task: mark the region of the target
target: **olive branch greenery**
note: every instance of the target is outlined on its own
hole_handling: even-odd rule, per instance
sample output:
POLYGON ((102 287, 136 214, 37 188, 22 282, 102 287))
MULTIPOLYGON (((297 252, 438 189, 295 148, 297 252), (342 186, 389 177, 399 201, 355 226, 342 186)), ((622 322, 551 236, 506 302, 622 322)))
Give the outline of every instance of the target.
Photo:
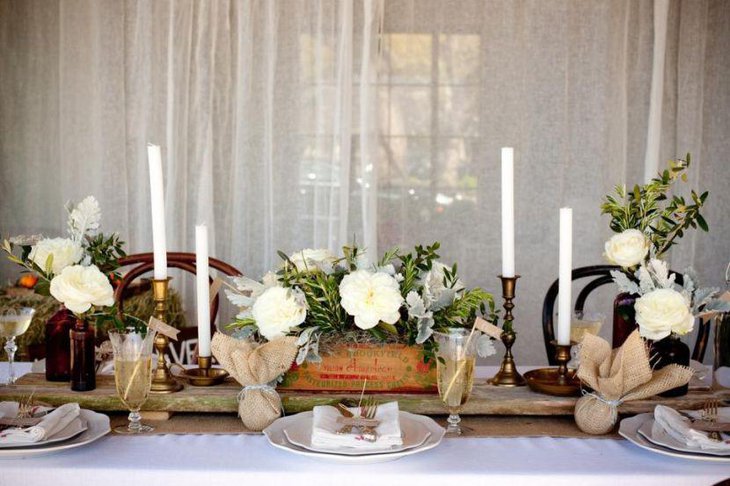
POLYGON ((610 227, 614 232, 619 233, 629 229, 637 229, 643 232, 651 242, 653 254, 656 259, 667 252, 689 228, 699 228, 706 232, 710 228, 700 212, 709 194, 706 190, 701 195, 692 189, 689 202, 684 196, 674 195, 670 198, 667 194, 678 180, 687 181, 687 172, 692 158, 688 152, 685 159, 670 161, 668 168, 644 185, 636 185, 630 191, 621 185, 616 186, 614 195, 606 195, 601 206, 601 214, 607 214, 611 216, 610 227))

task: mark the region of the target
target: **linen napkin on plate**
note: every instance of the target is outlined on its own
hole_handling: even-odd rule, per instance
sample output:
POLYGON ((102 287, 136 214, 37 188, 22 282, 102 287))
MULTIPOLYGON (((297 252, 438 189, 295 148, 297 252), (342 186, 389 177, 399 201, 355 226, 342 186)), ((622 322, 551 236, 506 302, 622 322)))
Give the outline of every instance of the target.
MULTIPOLYGON (((671 408, 661 405, 656 405, 654 413, 655 423, 663 428, 670 436, 691 448, 698 448, 702 450, 717 451, 730 451, 730 445, 724 441, 716 441, 709 438, 707 432, 692 429, 690 421, 671 408)), ((730 416, 730 409, 721 407, 718 411, 718 419, 725 422, 730 416)))
POLYGON ((69 403, 61 406, 44 416, 40 423, 34 426, 23 428, 8 429, 0 432, 0 444, 27 443, 33 443, 48 439, 58 432, 64 429, 72 421, 80 415, 80 408, 78 403, 69 403))
MULTIPOLYGON (((403 444, 399 419, 399 410, 397 402, 390 402, 378 406, 375 419, 381 422, 376 429, 379 438, 374 442, 365 441, 359 434, 336 434, 343 424, 337 422, 341 415, 337 408, 330 406, 318 406, 313 408, 313 426, 311 443, 313 446, 333 449, 342 447, 379 450, 393 446, 399 446, 403 444)), ((360 414, 358 408, 348 408, 354 415, 360 414)))

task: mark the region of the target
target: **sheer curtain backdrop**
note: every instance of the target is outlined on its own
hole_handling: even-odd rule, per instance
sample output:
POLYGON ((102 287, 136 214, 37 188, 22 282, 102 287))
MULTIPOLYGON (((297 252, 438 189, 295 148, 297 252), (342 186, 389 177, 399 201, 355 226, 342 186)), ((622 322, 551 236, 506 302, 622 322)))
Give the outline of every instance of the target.
MULTIPOLYGON (((705 216, 712 232, 686 236, 671 256, 673 269, 694 266, 706 284, 721 285, 730 250, 730 83, 730 4, 721 0, 596 1, 400 0, 206 1, 0 0, 0 233, 41 233, 53 235, 65 232, 63 203, 94 193, 102 204, 104 229, 119 231, 134 253, 152 248, 146 143, 161 144, 165 166, 169 250, 194 250, 193 226, 200 221, 209 224, 212 254, 256 277, 277 263, 276 249, 290 252, 303 247, 340 247, 354 239, 372 251, 441 240, 445 262, 458 261, 464 280, 497 293, 501 265, 499 147, 515 146, 518 293, 516 313, 518 364, 545 363, 540 324, 542 298, 557 273, 558 207, 574 207, 574 266, 602 263, 603 241, 610 236, 607 219, 599 215, 600 198, 617 183, 637 184, 672 157, 693 153, 689 185, 711 191, 705 216)), ((606 288, 588 304, 606 313, 614 290, 606 288)), ((2 265, 2 281, 15 277, 15 268, 2 265)))

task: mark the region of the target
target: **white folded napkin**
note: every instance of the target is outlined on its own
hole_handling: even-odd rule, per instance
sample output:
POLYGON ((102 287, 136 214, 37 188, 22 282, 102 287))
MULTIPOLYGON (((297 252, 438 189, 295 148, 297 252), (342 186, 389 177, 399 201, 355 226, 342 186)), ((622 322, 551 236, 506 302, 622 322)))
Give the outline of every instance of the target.
POLYGON ((6 402, 0 402, 0 418, 14 418, 17 416, 19 408, 19 402, 4 401, 6 402))
POLYGON ((64 429, 72 421, 79 416, 80 410, 78 403, 69 403, 61 406, 44 416, 40 423, 34 426, 24 428, 6 429, 0 433, 0 444, 27 443, 33 443, 48 439, 58 432, 64 429))
MULTIPOLYGON (((730 451, 730 444, 723 441, 716 441, 709 438, 707 432, 696 430, 691 428, 691 422, 669 406, 657 405, 654 412, 655 423, 662 427, 666 432, 676 440, 692 448, 711 451, 730 451)), ((718 408, 718 417, 719 421, 730 421, 730 409, 726 408, 718 408)))
MULTIPOLYGON (((374 442, 365 441, 359 434, 339 434, 335 433, 343 426, 337 420, 342 416, 336 407, 328 406, 318 406, 313 408, 313 426, 311 444, 316 447, 321 447, 332 449, 343 447, 355 448, 369 450, 386 449, 392 446, 399 446, 403 444, 399 419, 398 402, 390 402, 378 406, 375 419, 381 422, 376 429, 379 438, 374 442)), ((354 414, 359 416, 359 410, 355 408, 348 408, 354 414)))

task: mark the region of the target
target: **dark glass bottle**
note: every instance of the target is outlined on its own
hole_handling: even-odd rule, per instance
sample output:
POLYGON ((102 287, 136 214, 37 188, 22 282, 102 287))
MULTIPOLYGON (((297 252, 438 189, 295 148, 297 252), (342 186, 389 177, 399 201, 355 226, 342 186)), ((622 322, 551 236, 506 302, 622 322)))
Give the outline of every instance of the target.
POLYGON ((50 381, 65 382, 70 381, 71 376, 70 332, 74 325, 76 320, 74 316, 69 310, 62 306, 46 323, 46 380, 50 381))
POLYGON ((638 328, 636 321, 634 305, 638 297, 636 294, 622 293, 617 295, 614 301, 612 343, 612 347, 617 348, 621 346, 632 332, 638 328))
POLYGON ((75 391, 89 391, 95 389, 95 335, 94 328, 85 321, 81 319, 76 319, 74 327, 70 332, 71 350, 71 389, 75 391))
MULTIPOLYGON (((690 362, 690 351, 688 346, 675 335, 671 335, 661 340, 652 342, 651 345, 651 355, 650 364, 654 370, 660 369, 670 364, 676 364, 684 366, 689 366, 690 362)), ((663 397, 676 397, 688 394, 688 384, 671 389, 659 395, 663 397)))

